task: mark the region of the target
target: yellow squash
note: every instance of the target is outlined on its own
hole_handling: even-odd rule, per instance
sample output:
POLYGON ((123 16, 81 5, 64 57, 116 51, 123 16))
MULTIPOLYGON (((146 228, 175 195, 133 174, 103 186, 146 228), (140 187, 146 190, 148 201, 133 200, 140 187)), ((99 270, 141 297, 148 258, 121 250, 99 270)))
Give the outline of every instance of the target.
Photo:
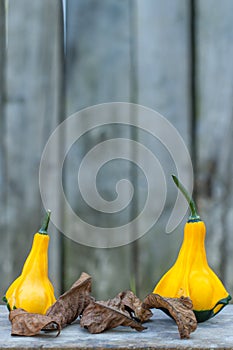
POLYGON ((155 287, 153 293, 166 297, 182 297, 180 296, 190 297, 193 303, 193 308, 198 322, 202 322, 216 315, 231 299, 231 297, 220 280, 210 267, 209 267, 206 255, 205 242, 206 229, 204 223, 197 214, 194 202, 178 179, 174 175, 173 177, 174 181, 186 198, 190 206, 191 211, 191 215, 184 229, 184 239, 179 254, 175 263, 165 275, 161 279, 155 287))
POLYGON ((54 289, 48 277, 48 252, 49 238, 47 231, 51 212, 48 210, 44 221, 41 228, 34 236, 32 247, 23 267, 21 275, 10 285, 3 299, 7 304, 8 308, 11 310, 14 308, 22 308, 27 311, 34 313, 45 314, 48 308, 55 302, 54 289))

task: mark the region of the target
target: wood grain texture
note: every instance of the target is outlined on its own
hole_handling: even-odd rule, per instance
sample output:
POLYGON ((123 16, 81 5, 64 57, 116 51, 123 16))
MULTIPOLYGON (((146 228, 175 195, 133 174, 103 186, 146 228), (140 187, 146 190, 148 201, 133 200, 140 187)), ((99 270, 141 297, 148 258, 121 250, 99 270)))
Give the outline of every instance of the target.
POLYGON ((11 330, 11 326, 8 320, 8 311, 0 305, 0 349, 37 349, 41 348, 46 349, 78 349, 82 350, 109 349, 131 349, 138 350, 149 349, 153 350, 158 349, 188 349, 205 350, 213 348, 218 350, 223 349, 233 350, 233 324, 232 320, 233 306, 229 305, 217 316, 207 322, 199 324, 196 331, 190 335, 190 339, 179 339, 179 335, 176 323, 169 317, 159 310, 153 310, 154 314, 152 320, 146 324, 147 329, 139 333, 125 327, 117 327, 116 329, 107 331, 97 335, 89 334, 87 330, 81 328, 78 321, 63 329, 58 337, 55 337, 56 333, 42 334, 35 337, 12 337, 10 334, 11 330))
MULTIPOLYGON (((62 120, 81 109, 97 104, 116 101, 135 102, 156 110, 169 120, 180 133, 188 147, 193 143, 190 134, 191 117, 190 104, 190 83, 192 68, 190 58, 190 2, 183 0, 68 0, 66 15, 66 51, 63 57, 63 36, 61 2, 56 0, 46 1, 33 0, 9 1, 6 14, 3 0, 0 3, 0 156, 0 226, 2 241, 0 248, 0 273, 1 279, 0 294, 4 293, 9 284, 19 273, 30 248, 33 233, 39 228, 44 209, 41 202, 38 176, 41 154, 50 135, 62 120), (4 31, 6 20, 8 24, 8 48, 4 50, 6 38, 4 31)), ((94 130, 73 145, 64 163, 63 180, 67 198, 73 209, 94 225, 110 226, 124 223, 144 205, 146 192, 146 180, 132 163, 119 160, 102 169, 97 180, 98 190, 105 199, 112 200, 116 193, 116 183, 123 177, 132 180, 138 191, 132 207, 122 215, 113 216, 98 213, 84 203, 77 188, 77 169, 85 154, 98 143, 116 137, 134 138, 154 152, 162 166, 166 177, 168 194, 163 215, 155 226, 135 244, 106 250, 83 246, 63 236, 64 257, 61 245, 61 235, 51 222, 50 276, 58 295, 61 288, 67 289, 84 269, 93 276, 94 295, 102 299, 112 297, 120 291, 137 285, 139 297, 143 297, 150 292, 163 273, 174 263, 181 241, 184 220, 172 235, 164 234, 166 223, 174 204, 177 191, 169 175, 176 170, 171 158, 161 143, 142 131, 138 132, 118 125, 114 127, 108 126, 94 130)), ((232 140, 233 127, 232 92, 233 66, 231 62, 233 33, 232 14, 233 6, 232 1, 195 1, 196 17, 196 108, 198 171, 198 204, 200 213, 207 225, 207 251, 210 263, 227 285, 229 292, 233 292, 233 280, 231 271, 233 246, 231 232, 233 216, 232 181, 233 177, 232 140)), ((61 134, 61 142, 49 159, 47 166, 47 180, 44 186, 53 203, 52 211, 60 214, 60 220, 65 222, 66 231, 80 229, 66 220, 57 191, 59 148, 65 140, 61 134)), ((132 148, 128 150, 131 156, 136 151, 132 148)), ((155 197, 155 209, 160 199, 155 197)), ((83 118, 81 128, 88 122, 83 118)), ((149 216, 155 214, 152 207, 149 216)), ((133 227, 136 233, 141 227, 133 227)), ((86 177, 93 171, 91 166, 86 177)), ((93 159, 94 166, 99 159, 93 159)))
POLYGON ((207 246, 210 263, 216 270, 231 292, 233 287, 233 280, 231 271, 233 251, 232 238, 232 230, 233 218, 232 214, 233 202, 232 184, 233 174, 232 138, 233 132, 233 110, 232 105, 233 87, 232 83, 233 71, 233 66, 231 62, 233 51, 231 43, 233 38, 233 29, 231 15, 233 8, 232 2, 226 0, 218 4, 208 0, 204 2, 200 1, 197 4, 197 18, 198 30, 197 34, 198 92, 198 153, 199 161, 198 165, 199 197, 199 206, 201 214, 207 225, 207 246))
POLYGON ((7 160, 6 137, 6 116, 5 112, 6 94, 6 27, 6 17, 5 4, 3 0, 0 3, 0 83, 0 149, 0 213, 1 211, 0 220, 0 229, 3 240, 0 246, 0 274, 5 276, 6 280, 6 283, 10 282, 10 277, 8 277, 8 273, 12 271, 11 256, 10 251, 9 238, 6 233, 7 233, 7 160))
MULTIPOLYGON (((59 7, 57 1, 44 2, 23 0, 22 2, 8 3, 8 38, 6 76, 7 93, 6 112, 6 126, 7 170, 6 188, 7 203, 6 207, 7 215, 7 227, 4 234, 7 238, 6 255, 6 262, 9 257, 8 271, 3 271, 1 278, 1 295, 5 291, 9 284, 20 272, 24 261, 29 251, 34 233, 39 229, 41 219, 45 212, 42 206, 40 195, 38 174, 41 154, 48 137, 53 130, 57 123, 58 103, 58 93, 59 71, 57 54, 58 46, 58 15, 59 7)), ((60 275, 56 260, 58 243, 52 238, 54 248, 53 259, 51 263, 52 280, 58 280, 60 275), (53 260, 57 267, 53 268, 53 260)), ((51 236, 56 234, 50 225, 51 236)), ((48 176, 52 176, 52 169, 48 176)))
MULTIPOLYGON (((129 44, 129 15, 127 1, 119 1, 109 0, 99 1, 87 0, 75 1, 69 0, 67 11, 67 55, 66 59, 67 65, 67 116, 83 108, 101 103, 115 101, 128 101, 129 97, 130 73, 129 44)), ((69 240, 65 240, 65 255, 66 287, 70 286, 78 274, 84 270, 94 276, 93 287, 95 296, 102 298, 113 296, 123 288, 129 288, 130 278, 130 250, 128 246, 111 249, 100 249, 83 246, 69 240)), ((115 137, 120 137, 124 134, 129 134, 128 130, 121 131, 119 127, 106 126, 87 134, 84 139, 73 145, 71 150, 67 157, 65 186, 67 197, 73 209, 87 221, 95 225, 111 225, 117 224, 118 217, 112 218, 107 215, 95 212, 83 202, 77 188, 77 173, 80 162, 87 151, 100 142, 115 137)), ((119 163, 112 163, 98 183, 98 190, 110 199, 114 193, 116 183, 120 178, 119 163)), ((66 222, 67 229, 72 231, 72 222, 66 222)), ((129 171, 129 167, 127 164, 123 171, 126 176, 129 171)), ((81 119, 81 127, 85 126, 85 118, 81 119)), ((88 172, 92 171, 91 167, 87 172, 87 182, 88 180, 88 172)), ((99 159, 93 159, 94 165, 99 159)), ((78 233, 79 227, 73 227, 78 233)), ((88 184, 91 189, 93 184, 88 184)))
MULTIPOLYGON (((188 14, 189 4, 184 1, 177 1, 173 2, 148 0, 144 2, 139 0, 137 4, 137 45, 138 103, 158 111, 173 124, 180 134, 188 147, 190 143, 189 123, 190 119, 190 98, 189 83, 190 79, 189 70, 189 18, 188 14)), ((175 172, 174 163, 164 146, 160 141, 141 133, 138 140, 152 150, 161 163, 167 182, 167 197, 162 216, 156 225, 143 237, 139 241, 139 250, 138 254, 139 266, 139 281, 141 297, 152 290, 162 274, 171 266, 175 259, 181 242, 182 232, 182 222, 175 232, 169 235, 164 232, 174 202, 176 191, 170 175, 175 172)), ((154 206, 148 216, 154 215, 154 210, 159 203, 160 199, 156 194, 154 206)), ((182 171, 184 173, 186 169, 184 164, 182 171)), ((140 190, 140 198, 142 198, 142 188, 140 190)), ((156 173, 154 186, 156 188, 156 173)))
MULTIPOLYGON (((159 111, 180 131, 186 143, 190 142, 188 129, 189 125, 189 80, 188 3, 183 1, 168 2, 150 1, 78 1, 68 0, 67 43, 67 115, 93 104, 116 101, 136 102, 159 111), (174 70, 175 62, 179 62, 174 70)), ((102 141, 116 137, 135 138, 154 152, 161 162, 167 178, 169 194, 163 217, 159 224, 136 244, 109 250, 100 250, 77 245, 66 240, 66 277, 71 285, 71 277, 85 269, 102 283, 94 283, 97 295, 102 298, 114 295, 120 290, 136 284, 142 297, 151 291, 156 281, 173 260, 179 247, 182 231, 169 237, 164 232, 174 199, 175 191, 170 175, 174 170, 174 165, 160 142, 142 132, 137 133, 118 127, 105 127, 85 136, 85 140, 73 146, 67 161, 66 176, 66 191, 72 207, 85 212, 85 217, 95 224, 113 225, 117 223, 113 218, 98 214, 82 206, 80 197, 75 189, 77 174, 74 170, 86 152, 92 147, 102 141)), ((115 190, 115 185, 120 168, 136 186, 137 198, 131 205, 132 209, 129 213, 129 220, 137 211, 142 209, 145 201, 145 180, 139 172, 136 184, 136 168, 131 165, 111 163, 111 170, 102 173, 103 179, 98 184, 100 192, 110 197, 115 190)), ((155 206, 148 215, 153 216, 155 208, 159 205, 159 198, 155 198, 155 206)), ((133 226, 132 236, 141 228, 133 226)), ((133 155, 135 149, 129 149, 129 156, 133 155)))

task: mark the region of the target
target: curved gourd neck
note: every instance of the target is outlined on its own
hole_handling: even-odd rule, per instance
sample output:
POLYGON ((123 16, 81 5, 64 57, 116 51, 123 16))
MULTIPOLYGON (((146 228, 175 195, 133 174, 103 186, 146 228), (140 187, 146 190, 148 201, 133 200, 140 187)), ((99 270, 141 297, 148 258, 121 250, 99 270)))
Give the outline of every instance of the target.
MULTIPOLYGON (((208 263, 206 254, 205 245, 206 229, 205 224, 202 220, 198 222, 188 222, 185 224, 184 231, 184 236, 182 244, 182 248, 181 248, 183 256, 190 260, 189 261, 188 266, 192 266, 196 264, 200 267, 200 261, 205 267, 208 263)), ((187 260, 186 260, 186 264, 187 264, 187 260)))
POLYGON ((39 233, 35 233, 31 249, 29 254, 24 264, 22 272, 23 275, 27 274, 28 276, 28 273, 33 271, 33 269, 38 268, 42 273, 47 273, 48 267, 47 268, 48 262, 48 249, 50 237, 48 235, 44 235, 39 233))

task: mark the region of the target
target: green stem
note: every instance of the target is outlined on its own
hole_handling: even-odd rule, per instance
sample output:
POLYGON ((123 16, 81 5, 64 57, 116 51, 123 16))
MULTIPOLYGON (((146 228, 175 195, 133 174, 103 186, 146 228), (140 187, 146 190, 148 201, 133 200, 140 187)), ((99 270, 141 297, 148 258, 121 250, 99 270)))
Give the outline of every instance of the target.
POLYGON ((200 221, 200 217, 197 213, 196 208, 194 201, 185 188, 175 175, 172 175, 173 180, 178 188, 182 193, 186 199, 189 205, 191 212, 191 216, 190 214, 188 222, 195 222, 200 221))
POLYGON ((44 219, 41 227, 39 231, 37 231, 41 234, 47 235, 48 234, 47 231, 50 219, 51 213, 50 209, 49 211, 48 209, 44 219))

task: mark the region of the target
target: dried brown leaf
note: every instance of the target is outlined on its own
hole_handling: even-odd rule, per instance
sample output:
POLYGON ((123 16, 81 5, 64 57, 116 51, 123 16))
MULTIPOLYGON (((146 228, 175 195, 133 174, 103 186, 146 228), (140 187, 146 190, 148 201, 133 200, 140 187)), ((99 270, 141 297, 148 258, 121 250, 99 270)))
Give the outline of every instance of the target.
POLYGON ((12 325, 11 335, 26 336, 33 336, 39 334, 41 330, 43 330, 46 326, 53 325, 53 326, 52 330, 56 330, 58 331, 57 335, 59 335, 61 328, 60 324, 58 323, 52 318, 48 316, 33 313, 29 313, 26 311, 22 309, 16 309, 9 312, 9 320, 11 321, 12 325))
POLYGON ((50 307, 46 314, 54 319, 60 324, 62 328, 67 325, 73 322, 77 317, 81 315, 83 311, 93 298, 90 296, 91 288, 91 283, 92 281, 91 276, 84 272, 83 272, 80 277, 72 286, 69 290, 59 297, 57 301, 50 307))
POLYGON ((150 293, 145 299, 143 303, 143 307, 148 308, 157 308, 162 310, 169 315, 176 321, 180 335, 180 338, 190 338, 190 333, 195 331, 197 327, 197 323, 195 315, 192 309, 193 307, 191 299, 187 297, 175 298, 165 298, 157 294, 150 293))
POLYGON ((152 313, 149 309, 145 309, 142 305, 142 301, 131 291, 127 290, 118 294, 118 295, 121 299, 121 303, 124 305, 125 309, 129 311, 130 313, 132 312, 134 313, 134 317, 140 321, 142 323, 147 321, 151 318, 153 314, 152 313))
POLYGON ((121 325, 124 326, 129 326, 137 330, 137 331, 141 331, 145 329, 140 323, 130 317, 130 314, 124 309, 124 305, 121 302, 121 298, 118 296, 108 301, 100 301, 96 302, 92 301, 85 309, 82 316, 80 323, 81 327, 87 328, 90 333, 100 333, 106 330, 114 328, 121 325))

